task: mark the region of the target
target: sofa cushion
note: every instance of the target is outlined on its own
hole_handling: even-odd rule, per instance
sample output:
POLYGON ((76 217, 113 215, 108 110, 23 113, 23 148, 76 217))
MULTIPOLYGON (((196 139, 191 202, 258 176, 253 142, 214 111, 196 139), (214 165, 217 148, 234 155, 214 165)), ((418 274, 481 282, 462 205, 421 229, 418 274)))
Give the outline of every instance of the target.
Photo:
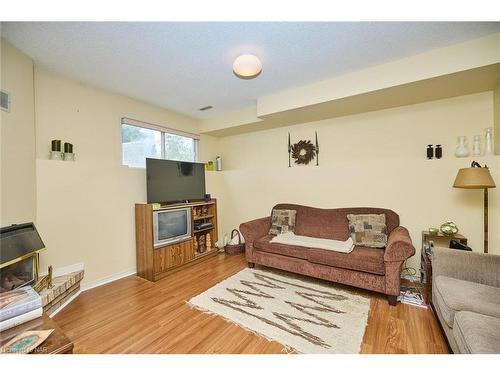
POLYGON ((307 253, 307 260, 313 263, 327 265, 345 269, 347 269, 383 275, 385 274, 384 253, 383 249, 355 246, 352 252, 348 253, 343 253, 320 249, 310 249, 307 253))
POLYGON ((349 223, 349 233, 355 245, 370 247, 382 248, 386 247, 387 241, 387 231, 385 214, 359 214, 361 215, 348 214, 347 216, 349 223))
POLYGON ((456 341, 460 353, 471 353, 496 354, 500 354, 500 318, 493 317, 476 313, 465 311, 460 311, 455 314, 454 322, 453 335, 456 341))
POLYGON ((295 210, 287 209, 273 209, 271 219, 271 225, 269 233, 275 235, 288 232, 294 232, 295 228, 296 212, 295 210))
POLYGON ((433 281, 435 285, 433 298, 433 302, 438 305, 440 310, 447 325, 453 329, 454 315, 460 311, 468 311, 500 318, 500 288, 490 286, 443 276, 437 276, 433 281))
POLYGON ((388 234, 399 225, 399 217, 394 211, 386 209, 365 207, 326 209, 303 206, 294 204, 283 203, 275 206, 274 209, 291 209, 296 211, 295 234, 305 236, 311 237, 332 239, 344 241, 348 239, 349 235, 347 214, 385 214, 386 218, 386 223, 388 234))
POLYGON ((307 255, 308 249, 305 247, 289 245, 273 243, 268 242, 275 236, 269 234, 253 242, 255 250, 267 252, 307 260, 307 255))

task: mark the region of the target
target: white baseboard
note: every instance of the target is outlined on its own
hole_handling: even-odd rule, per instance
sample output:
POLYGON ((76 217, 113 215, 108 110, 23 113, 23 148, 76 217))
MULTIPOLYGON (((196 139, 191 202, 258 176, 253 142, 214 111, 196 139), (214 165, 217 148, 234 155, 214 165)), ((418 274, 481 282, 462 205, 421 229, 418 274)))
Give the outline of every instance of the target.
MULTIPOLYGON (((71 265, 55 268, 52 273, 53 278, 68 274, 70 273, 79 271, 84 270, 84 263, 82 262, 71 265)), ((42 277, 48 274, 46 273, 48 272, 43 272, 39 274, 42 277)))
POLYGON ((134 268, 135 269, 131 269, 114 274, 107 277, 90 282, 86 283, 85 282, 81 284, 81 290, 84 291, 103 285, 104 285, 122 278, 137 274, 136 273, 136 269, 134 268))
POLYGON ((72 265, 67 266, 58 268, 55 270, 53 270, 53 277, 57 277, 70 273, 79 271, 84 270, 84 264, 82 261, 81 263, 77 263, 72 265))
MULTIPOLYGON (((65 307, 72 301, 81 294, 81 292, 89 290, 106 284, 128 276, 135 275, 137 270, 133 269, 117 273, 105 278, 100 279, 87 283, 80 283, 80 290, 72 296, 66 301, 50 315, 51 319, 54 316, 65 307)), ((78 269, 71 268, 76 265, 60 268, 65 270, 70 268, 70 271, 65 273, 73 272, 78 269)), ((79 263, 82 265, 84 263, 79 263)))

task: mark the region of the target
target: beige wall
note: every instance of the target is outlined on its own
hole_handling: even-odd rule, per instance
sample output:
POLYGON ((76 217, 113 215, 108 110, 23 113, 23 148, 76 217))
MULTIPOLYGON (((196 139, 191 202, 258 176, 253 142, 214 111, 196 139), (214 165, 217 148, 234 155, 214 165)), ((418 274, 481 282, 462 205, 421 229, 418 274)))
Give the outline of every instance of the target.
MULTIPOLYGON (((227 199, 231 199, 231 196, 229 192, 225 190, 223 182, 222 173, 217 171, 206 171, 205 175, 206 187, 206 192, 211 194, 212 198, 217 199, 218 207, 227 199)), ((199 160, 205 162, 209 160, 215 161, 215 158, 220 155, 220 138, 207 135, 201 135, 200 140, 200 151, 199 160)), ((219 225, 219 239, 223 236, 222 228, 219 225)))
MULTIPOLYGON (((220 190, 225 193, 219 208, 221 231, 228 233, 241 222, 268 215, 273 205, 280 202, 288 202, 328 208, 338 207, 369 206, 391 208, 400 214, 401 223, 409 229, 416 247, 420 248, 420 231, 431 226, 437 226, 447 220, 454 220, 475 249, 482 251, 482 191, 455 189, 451 188, 458 169, 470 165, 472 158, 459 159, 454 157, 456 135, 466 135, 470 142, 475 134, 484 134, 484 128, 493 125, 493 92, 483 93, 318 122, 222 138, 220 142, 225 169, 221 174, 220 190), (314 131, 318 132, 320 144, 320 166, 288 167, 287 135, 290 130, 293 143, 301 139, 314 139, 314 131), (425 148, 428 143, 444 145, 444 159, 428 161, 425 157, 425 148)), ((494 229, 500 227, 500 189, 491 189, 490 194, 490 252, 500 254, 500 232, 494 229)), ((489 164, 495 180, 500 184, 500 156, 480 157, 476 161, 489 164)), ((409 263, 418 269, 419 250, 409 263)))
MULTIPOLYGON (((456 136, 482 134, 485 128, 493 125, 493 92, 478 94, 311 123, 222 138, 201 135, 200 160, 207 160, 222 155, 224 172, 207 172, 207 189, 219 202, 220 235, 228 233, 241 222, 269 214, 271 207, 278 202, 292 202, 321 207, 359 206, 364 205, 392 208, 400 214, 402 224, 408 227, 416 246, 420 248, 420 231, 449 219, 454 220, 476 249, 482 246, 482 192, 453 189, 451 185, 458 168, 469 165, 472 158, 458 159, 453 156, 456 136), (319 133, 321 147, 320 166, 287 168, 286 138, 289 130, 293 141, 313 138, 315 129, 319 133), (425 160, 425 145, 443 143, 444 160, 425 160)), ((43 268, 49 264, 60 267, 80 262, 86 263, 86 285, 135 270, 134 202, 145 201, 145 171, 121 166, 120 117, 125 116, 197 133, 200 124, 193 119, 119 95, 100 90, 37 68, 35 72, 35 100, 36 116, 34 120, 32 61, 11 46, 2 44, 2 87, 13 94, 13 113, 2 115, 2 225, 8 216, 11 222, 35 219, 49 250, 42 256, 43 268), (74 143, 78 159, 73 163, 48 160, 50 141, 55 138, 74 143), (34 121, 36 126, 36 182, 35 177, 35 144, 34 121), (16 111, 16 105, 23 105, 23 111, 16 111)), ((500 202, 498 188, 490 191, 490 251, 500 254, 500 233, 494 230, 500 225, 500 202)), ((500 182, 500 157, 476 158, 488 164, 496 181, 500 182)), ((418 255, 409 263, 416 269, 418 255)))
MULTIPOLYGON (((481 192, 452 189, 451 185, 458 168, 469 165, 472 158, 458 159, 453 156, 456 135, 467 135, 469 139, 493 124, 493 93, 488 92, 479 94, 289 127, 222 138, 201 135, 200 160, 214 159, 219 153, 223 158, 224 172, 207 172, 207 191, 219 200, 220 235, 227 233, 243 221, 267 215, 276 202, 293 202, 322 207, 366 205, 392 208, 400 214, 402 223, 408 227, 416 246, 420 248, 420 230, 437 225, 448 219, 455 221, 474 247, 480 249, 482 245, 482 196, 481 192), (293 140, 312 139, 315 129, 319 133, 321 150, 319 167, 287 167, 286 138, 289 130, 293 140), (445 159, 429 161, 425 159, 425 145, 443 143, 445 159)), ((50 250, 43 257, 44 266, 51 264, 57 267, 85 261, 87 273, 86 283, 94 283, 112 276, 133 271, 135 267, 135 245, 133 203, 145 200, 145 171, 121 166, 119 116, 127 116, 196 132, 197 122, 127 98, 90 87, 38 69, 35 74, 37 119, 37 167, 38 225, 50 250), (74 163, 47 161, 50 141, 53 137, 74 142, 78 160, 74 163)), ((490 228, 498 227, 500 220, 498 192, 493 189, 490 193, 490 228)), ((500 163, 498 157, 476 158, 481 163, 487 162, 496 181, 500 181, 500 163)), ((500 253, 500 235, 492 229, 490 235, 490 251, 500 253)), ((409 263, 418 269, 418 254, 409 263)))
MULTIPOLYGON (((135 271, 134 203, 146 201, 145 170, 129 168, 121 165, 120 116, 124 116, 197 133, 197 121, 129 98, 104 91, 76 82, 37 68, 35 72, 36 102, 37 182, 37 223, 48 249, 42 259, 44 269, 49 264, 58 267, 84 262, 86 270, 85 284, 94 283, 113 276, 135 271), (73 143, 77 158, 77 162, 64 162, 48 160, 51 139, 59 139, 73 143)), ((201 144, 201 154, 211 153, 201 144)), ((214 142, 210 137, 203 137, 207 143, 214 142)))
POLYGON ((500 155, 500 86, 499 84, 494 91, 494 139, 495 153, 496 155, 500 155))
POLYGON ((31 59, 6 41, 0 38, 1 48, 1 88, 11 94, 11 112, 0 111, 1 121, 1 172, 0 215, 1 227, 9 224, 35 221, 36 204, 35 181, 35 137, 33 85, 33 64, 31 59))

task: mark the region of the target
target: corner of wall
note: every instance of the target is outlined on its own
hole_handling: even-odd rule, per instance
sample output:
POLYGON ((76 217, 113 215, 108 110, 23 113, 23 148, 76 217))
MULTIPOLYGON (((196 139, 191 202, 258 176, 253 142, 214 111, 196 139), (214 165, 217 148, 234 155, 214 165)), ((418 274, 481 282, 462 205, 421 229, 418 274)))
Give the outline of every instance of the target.
POLYGON ((10 93, 12 99, 10 112, 1 111, 1 158, 1 186, 0 190, 1 196, 1 226, 16 223, 35 221, 36 216, 35 139, 33 75, 33 60, 2 37, 0 42, 1 74, 1 88, 10 93))
POLYGON ((500 85, 499 85, 495 88, 494 93, 494 111, 493 109, 494 115, 494 137, 495 151, 495 155, 500 155, 500 85))

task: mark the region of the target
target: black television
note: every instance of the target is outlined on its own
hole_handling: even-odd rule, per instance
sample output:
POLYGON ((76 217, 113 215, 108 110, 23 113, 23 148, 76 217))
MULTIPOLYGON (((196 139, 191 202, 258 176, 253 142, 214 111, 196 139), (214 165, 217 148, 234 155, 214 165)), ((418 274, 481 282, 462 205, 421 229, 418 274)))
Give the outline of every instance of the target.
POLYGON ((147 203, 172 203, 199 200, 204 199, 205 191, 205 165, 201 163, 188 162, 169 160, 146 158, 147 192, 147 203))

